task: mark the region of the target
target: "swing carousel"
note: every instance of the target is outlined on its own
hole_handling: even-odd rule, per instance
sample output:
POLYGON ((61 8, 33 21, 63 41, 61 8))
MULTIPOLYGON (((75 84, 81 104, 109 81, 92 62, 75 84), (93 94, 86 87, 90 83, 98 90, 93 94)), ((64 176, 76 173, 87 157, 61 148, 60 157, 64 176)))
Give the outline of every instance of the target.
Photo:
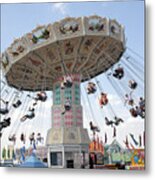
MULTIPOLYGON (((88 166, 89 162, 89 147, 90 141, 87 129, 84 128, 83 123, 83 109, 81 103, 81 90, 80 88, 81 82, 87 82, 88 80, 87 95, 96 93, 96 86, 101 92, 101 98, 99 101, 100 109, 108 103, 114 115, 115 113, 108 100, 107 95, 103 90, 98 80, 94 84, 90 80, 106 72, 119 62, 123 55, 126 49, 124 29, 117 21, 97 16, 89 16, 91 17, 66 18, 58 22, 44 26, 39 26, 31 32, 18 39, 14 40, 10 47, 2 54, 1 62, 4 75, 10 88, 15 88, 18 92, 18 96, 14 95, 17 101, 12 107, 17 108, 22 104, 20 97, 23 91, 34 92, 40 91, 34 99, 33 107, 39 102, 37 101, 43 102, 47 100, 46 91, 53 91, 53 103, 49 109, 51 109, 52 117, 52 127, 48 131, 46 139, 46 145, 48 149, 47 155, 49 167, 72 168, 79 168, 88 166)), ((112 77, 120 81, 124 75, 124 69, 119 65, 114 71, 113 74, 108 73, 106 77, 114 88, 117 94, 122 98, 120 92, 125 88, 115 85, 115 81, 112 77)), ((105 124, 114 128, 114 136, 116 136, 116 126, 124 122, 122 119, 115 116, 114 122, 105 117, 105 124)), ((20 119, 20 123, 24 122, 28 119, 34 118, 36 108, 29 108, 30 113, 20 119)), ((132 70, 132 73, 136 73, 131 68, 131 64, 128 65, 129 56, 124 56, 125 61, 121 64, 127 67, 127 71, 132 70)), ((90 128, 94 135, 101 130, 90 121, 90 128)), ((4 83, 3 98, 7 97, 7 93, 5 87, 5 81, 4 83)), ((137 85, 135 81, 131 83, 131 89, 135 89, 137 85)), ((10 120, 5 118, 5 127, 9 126, 10 120)), ((31 98, 31 94, 27 94, 24 101, 26 103, 27 99, 31 98)), ((2 111, 3 115, 9 113, 7 108, 2 111)), ((93 108, 87 96, 91 111, 93 111, 93 108)), ((30 139, 33 141, 34 135, 32 132, 30 139)), ((126 102, 129 103, 129 95, 125 94, 128 96, 126 102)), ((20 138, 24 141, 24 135, 20 138)), ((5 106, 7 107, 7 102, 5 102, 5 106)), ((135 109, 131 108, 133 113, 135 109)), ((136 62, 132 61, 133 65, 136 62)))

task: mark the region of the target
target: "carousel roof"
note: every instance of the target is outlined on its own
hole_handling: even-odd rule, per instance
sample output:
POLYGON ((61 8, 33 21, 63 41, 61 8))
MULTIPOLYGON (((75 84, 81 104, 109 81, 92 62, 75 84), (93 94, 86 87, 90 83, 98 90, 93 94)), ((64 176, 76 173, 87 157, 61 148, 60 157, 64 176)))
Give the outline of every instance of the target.
POLYGON ((83 82, 107 70, 114 64, 118 62, 125 49, 125 42, 124 29, 117 21, 97 16, 89 16, 91 17, 67 18, 53 24, 43 26, 39 26, 31 32, 18 39, 16 39, 6 51, 2 53, 1 60, 3 71, 9 85, 24 90, 39 90, 43 89, 52 90, 53 83, 58 77, 69 74, 81 74, 83 82))

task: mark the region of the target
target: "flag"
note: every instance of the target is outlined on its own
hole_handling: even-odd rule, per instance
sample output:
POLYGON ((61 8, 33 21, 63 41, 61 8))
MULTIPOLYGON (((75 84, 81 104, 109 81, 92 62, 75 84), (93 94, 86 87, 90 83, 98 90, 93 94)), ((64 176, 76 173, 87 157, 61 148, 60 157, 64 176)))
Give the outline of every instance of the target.
POLYGON ((136 146, 138 145, 138 143, 135 138, 133 134, 130 133, 130 136, 136 146))

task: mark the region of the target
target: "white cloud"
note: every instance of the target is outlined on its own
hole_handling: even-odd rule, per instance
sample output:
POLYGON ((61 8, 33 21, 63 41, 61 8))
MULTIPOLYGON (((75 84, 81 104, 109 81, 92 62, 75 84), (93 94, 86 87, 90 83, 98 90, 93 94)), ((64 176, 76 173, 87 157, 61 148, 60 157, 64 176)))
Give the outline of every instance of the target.
POLYGON ((66 3, 54 3, 52 6, 52 10, 58 13, 63 15, 67 15, 68 11, 68 9, 66 3))

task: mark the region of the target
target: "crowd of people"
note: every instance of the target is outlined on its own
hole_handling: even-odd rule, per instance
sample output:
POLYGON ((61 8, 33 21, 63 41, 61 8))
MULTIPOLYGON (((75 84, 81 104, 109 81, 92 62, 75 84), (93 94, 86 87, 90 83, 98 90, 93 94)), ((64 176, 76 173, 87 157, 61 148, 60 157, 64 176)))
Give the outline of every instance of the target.
MULTIPOLYGON (((35 137, 35 133, 33 131, 29 136, 30 145, 34 145, 35 143, 35 145, 42 144, 44 143, 44 139, 39 131, 35 137)), ((16 134, 12 134, 14 135, 9 135, 8 140, 14 143, 15 144, 17 139, 16 134)), ((24 145, 26 142, 26 135, 23 133, 22 132, 20 136, 20 140, 24 145)))

